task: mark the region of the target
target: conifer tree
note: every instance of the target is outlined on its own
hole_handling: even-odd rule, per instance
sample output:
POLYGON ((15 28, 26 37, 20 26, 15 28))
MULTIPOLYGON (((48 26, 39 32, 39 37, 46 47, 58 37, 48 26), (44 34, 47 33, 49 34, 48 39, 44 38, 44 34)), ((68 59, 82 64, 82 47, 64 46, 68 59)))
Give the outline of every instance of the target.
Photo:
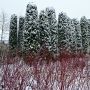
POLYGON ((55 9, 51 8, 46 8, 46 13, 48 18, 49 26, 49 31, 50 29, 49 34, 49 50, 55 53, 56 51, 57 53, 57 23, 56 16, 55 9))
POLYGON ((17 17, 14 13, 12 16, 11 14, 10 27, 9 40, 9 44, 10 50, 15 50, 17 47, 17 17))
POLYGON ((23 36, 24 24, 24 17, 20 16, 19 19, 19 24, 18 37, 18 49, 21 51, 23 47, 23 36))
POLYGON ((75 19, 72 19, 75 27, 76 37, 76 47, 77 53, 80 51, 82 51, 82 42, 81 29, 79 21, 75 19))
POLYGON ((38 39, 38 15, 37 6, 33 4, 28 4, 27 6, 25 19, 25 23, 24 30, 25 28, 24 33, 24 49, 25 51, 29 51, 36 52, 39 46, 38 39))
POLYGON ((69 21, 69 19, 65 13, 60 13, 58 17, 58 52, 62 50, 63 49, 69 50, 70 48, 70 39, 69 41, 70 37, 70 28, 68 23, 69 21))
POLYGON ((82 38, 82 42, 83 52, 86 53, 87 53, 89 43, 88 36, 88 21, 85 16, 83 16, 80 21, 81 31, 82 38))
POLYGON ((44 10, 43 9, 40 13, 39 18, 39 39, 40 47, 43 47, 44 46, 48 48, 49 50, 49 25, 48 18, 44 10))
POLYGON ((88 48, 88 53, 90 53, 90 19, 88 19, 88 39, 89 43, 88 48))
POLYGON ((69 37, 70 49, 71 53, 76 53, 77 49, 76 48, 77 44, 76 46, 76 35, 75 26, 72 19, 69 19, 69 31, 70 29, 69 34, 70 34, 69 37))

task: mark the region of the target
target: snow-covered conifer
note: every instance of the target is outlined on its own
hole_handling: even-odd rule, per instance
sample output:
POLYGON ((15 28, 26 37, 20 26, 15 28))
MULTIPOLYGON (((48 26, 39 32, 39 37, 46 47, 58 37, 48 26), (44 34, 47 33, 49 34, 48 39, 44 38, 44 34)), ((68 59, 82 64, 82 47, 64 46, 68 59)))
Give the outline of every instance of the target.
POLYGON ((88 53, 90 53, 90 19, 88 19, 88 38, 89 44, 88 49, 88 53))
POLYGON ((33 4, 30 4, 30 2, 27 6, 25 20, 24 33, 24 50, 27 51, 35 51, 36 52, 39 46, 38 39, 38 15, 37 6, 33 4))
POLYGON ((10 27, 9 40, 9 46, 11 50, 13 50, 17 48, 17 17, 14 13, 12 16, 11 14, 10 27))
POLYGON ((22 50, 23 44, 23 36, 24 24, 24 17, 20 16, 19 19, 19 24, 18 37, 18 49, 21 50, 22 50))
POLYGON ((43 45, 49 49, 49 32, 50 34, 49 25, 48 18, 44 10, 43 9, 40 13, 39 18, 39 39, 40 47, 44 46, 43 45))
POLYGON ((76 48, 77 52, 81 51, 82 49, 82 40, 81 29, 79 21, 76 19, 72 19, 75 27, 76 37, 76 48))
POLYGON ((70 48, 69 44, 70 46, 69 38, 70 40, 70 25, 68 24, 69 20, 69 19, 65 13, 60 13, 58 17, 58 51, 59 51, 63 49, 65 49, 69 50, 70 48))
POLYGON ((81 30, 82 40, 83 52, 86 53, 87 53, 89 43, 88 36, 88 21, 85 16, 83 16, 80 21, 81 30))
POLYGON ((48 18, 49 26, 49 31, 50 29, 49 34, 49 50, 53 52, 57 52, 57 23, 56 16, 55 9, 51 8, 46 8, 46 13, 48 18))
POLYGON ((76 53, 77 49, 76 39, 76 35, 75 26, 72 19, 69 19, 69 23, 68 21, 69 27, 69 31, 70 29, 69 34, 70 34, 69 37, 70 49, 71 53, 76 53))

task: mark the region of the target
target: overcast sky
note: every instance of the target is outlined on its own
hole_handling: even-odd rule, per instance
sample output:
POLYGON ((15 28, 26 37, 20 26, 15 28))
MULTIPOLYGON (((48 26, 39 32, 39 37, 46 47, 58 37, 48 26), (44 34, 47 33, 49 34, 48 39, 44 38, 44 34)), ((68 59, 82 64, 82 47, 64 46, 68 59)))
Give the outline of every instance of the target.
POLYGON ((4 11, 9 15, 14 14, 12 13, 16 13, 19 17, 19 15, 25 15, 26 5, 29 3, 27 2, 32 2, 37 5, 39 12, 47 7, 54 7, 56 11, 57 15, 59 14, 57 13, 64 11, 62 12, 66 12, 68 16, 72 18, 76 18, 80 19, 80 17, 85 16, 88 18, 90 18, 90 0, 0 0, 0 11, 4 11))

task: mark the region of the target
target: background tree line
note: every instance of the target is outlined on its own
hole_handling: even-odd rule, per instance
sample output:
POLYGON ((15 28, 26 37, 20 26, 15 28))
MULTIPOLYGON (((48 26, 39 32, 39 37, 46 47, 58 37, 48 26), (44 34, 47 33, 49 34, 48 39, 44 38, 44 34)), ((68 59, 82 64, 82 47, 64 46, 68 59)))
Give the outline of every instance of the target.
POLYGON ((59 13, 57 21, 56 16, 55 9, 51 8, 47 8, 44 10, 43 10, 38 14, 37 6, 29 3, 26 8, 26 12, 25 17, 20 16, 19 19, 19 26, 18 24, 17 15, 15 14, 11 15, 10 24, 9 41, 9 46, 10 50, 15 50, 17 49, 24 52, 29 52, 27 51, 35 52, 39 52, 37 51, 44 47, 47 48, 50 52, 55 53, 57 53, 62 51, 64 50, 68 51, 72 53, 79 53, 77 52, 89 53, 90 43, 90 20, 88 19, 84 16, 79 21, 76 19, 72 19, 69 17, 64 13, 63 12, 59 13))

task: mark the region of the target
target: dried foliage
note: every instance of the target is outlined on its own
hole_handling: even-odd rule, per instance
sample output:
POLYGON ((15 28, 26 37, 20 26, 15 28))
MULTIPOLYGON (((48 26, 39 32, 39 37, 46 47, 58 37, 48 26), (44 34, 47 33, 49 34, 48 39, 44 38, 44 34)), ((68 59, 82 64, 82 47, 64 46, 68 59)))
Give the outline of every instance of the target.
POLYGON ((15 57, 11 57, 7 55, 6 59, 3 64, 2 66, 1 64, 2 72, 2 76, 1 85, 4 90, 26 90, 24 89, 29 88, 31 90, 90 90, 90 85, 89 87, 90 81, 90 74, 89 70, 90 68, 89 66, 90 62, 89 58, 90 58, 89 54, 88 56, 80 53, 81 54, 72 54, 68 52, 63 52, 58 55, 54 55, 50 53, 46 48, 45 50, 41 50, 38 54, 34 54, 30 53, 26 54, 27 55, 23 57, 25 58, 22 58, 17 55, 15 57), (9 63, 10 60, 11 61, 11 60, 13 61, 9 63), (8 64, 7 62, 8 61, 8 64))

